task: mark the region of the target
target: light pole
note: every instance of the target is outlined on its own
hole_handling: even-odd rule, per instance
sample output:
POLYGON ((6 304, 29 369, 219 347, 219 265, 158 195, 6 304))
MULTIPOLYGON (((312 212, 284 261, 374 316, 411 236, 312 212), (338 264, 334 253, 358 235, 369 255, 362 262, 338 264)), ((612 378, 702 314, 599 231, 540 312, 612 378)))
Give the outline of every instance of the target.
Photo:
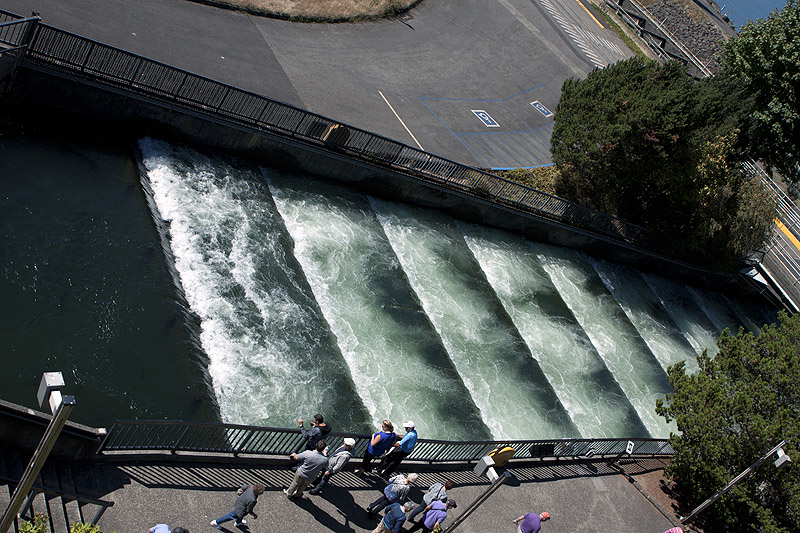
POLYGON ((697 507, 686 517, 680 518, 680 523, 683 524, 716 501, 719 498, 733 488, 734 485, 751 474, 754 470, 774 454, 776 454, 777 458, 774 463, 776 468, 781 468, 787 465, 791 461, 789 456, 785 454, 783 448, 786 444, 786 440, 782 440, 779 444, 741 473, 734 478, 712 496, 697 507))
POLYGON ((22 477, 16 487, 10 502, 0 521, 0 533, 7 533, 29 493, 35 480, 39 473, 64 426, 70 413, 76 404, 74 396, 62 396, 59 390, 65 386, 61 372, 48 372, 43 374, 37 396, 41 408, 49 404, 53 416, 22 477))
POLYGON ((492 457, 486 456, 481 459, 474 469, 476 474, 487 477, 491 482, 490 486, 469 505, 455 520, 451 525, 444 530, 447 533, 453 532, 462 523, 484 502, 495 492, 499 489, 501 485, 511 478, 511 475, 505 471, 500 475, 494 470, 495 461, 492 457))

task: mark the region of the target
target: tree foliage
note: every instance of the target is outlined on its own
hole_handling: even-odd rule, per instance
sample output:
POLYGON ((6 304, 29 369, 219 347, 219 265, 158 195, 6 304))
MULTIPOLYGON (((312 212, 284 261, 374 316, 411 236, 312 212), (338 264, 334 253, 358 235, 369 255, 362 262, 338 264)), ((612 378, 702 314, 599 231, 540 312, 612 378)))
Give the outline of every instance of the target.
POLYGON ((742 255, 760 246, 769 233, 775 207, 757 185, 741 174, 735 163, 742 158, 749 131, 740 127, 747 124, 748 97, 740 80, 725 76, 695 81, 689 78, 683 65, 673 62, 662 64, 639 58, 633 58, 590 73, 585 80, 570 79, 565 82, 556 112, 550 151, 561 175, 555 187, 558 195, 665 234, 665 241, 678 243, 672 251, 689 252, 694 259, 714 268, 728 268, 742 255))
POLYGON ((758 336, 742 331, 733 337, 726 331, 718 341, 719 351, 713 358, 704 353, 698 357, 700 371, 695 375, 687 374, 683 361, 669 368, 668 376, 674 392, 657 402, 656 411, 669 422, 675 420, 680 434, 669 436, 676 453, 664 473, 674 482, 688 513, 784 439, 789 442, 785 450, 794 460, 787 468, 777 470, 770 459, 732 490, 698 515, 697 519, 707 532, 729 530, 736 531, 787 532, 796 531, 800 522, 800 446, 800 314, 789 316, 781 311, 779 324, 765 325, 758 336))
POLYGON ((744 81, 747 93, 754 98, 753 126, 750 144, 754 156, 763 160, 787 178, 795 182, 800 181, 800 169, 798 162, 800 155, 800 7, 795 0, 789 0, 782 10, 773 12, 768 18, 746 24, 735 38, 728 41, 725 48, 727 57, 724 65, 730 75, 739 77, 744 81))

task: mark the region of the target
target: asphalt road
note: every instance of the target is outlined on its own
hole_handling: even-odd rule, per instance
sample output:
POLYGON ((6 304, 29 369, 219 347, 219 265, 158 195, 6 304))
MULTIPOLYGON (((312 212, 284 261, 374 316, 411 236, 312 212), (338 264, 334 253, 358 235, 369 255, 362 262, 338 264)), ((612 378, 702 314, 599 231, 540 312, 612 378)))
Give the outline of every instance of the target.
POLYGON ((426 0, 400 19, 351 24, 305 24, 258 17, 181 0, 0 0, 1 9, 24 15, 39 11, 42 22, 291 104, 473 166, 498 168, 538 166, 550 163, 549 144, 555 108, 564 79, 586 76, 591 70, 631 55, 615 34, 587 9, 588 0, 426 0))

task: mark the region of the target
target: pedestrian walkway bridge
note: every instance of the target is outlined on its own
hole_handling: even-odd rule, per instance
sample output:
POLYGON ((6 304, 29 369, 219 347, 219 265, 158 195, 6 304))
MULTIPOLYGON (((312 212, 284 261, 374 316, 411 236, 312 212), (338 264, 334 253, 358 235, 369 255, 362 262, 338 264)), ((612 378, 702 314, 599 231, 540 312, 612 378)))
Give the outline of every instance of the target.
MULTIPOLYGON (((161 521, 195 531, 208 527, 208 521, 229 511, 237 488, 243 483, 261 482, 267 489, 258 506, 259 519, 250 522, 248 531, 281 531, 289 533, 312 531, 371 531, 378 522, 367 518, 365 508, 385 486, 385 480, 371 475, 360 477, 351 473, 355 460, 317 497, 306 497, 296 503, 285 498, 282 491, 292 479, 288 454, 303 448, 304 442, 299 430, 178 421, 119 421, 108 431, 69 423, 40 475, 22 516, 29 518, 38 513, 47 514, 53 533, 67 532, 70 524, 81 521, 97 523, 103 531, 129 532, 142 531, 161 521)), ((597 519, 620 531, 664 531, 674 520, 675 511, 658 505, 634 481, 640 476, 657 476, 673 452, 667 441, 650 439, 623 439, 479 442, 452 442, 421 439, 411 456, 402 465, 401 470, 421 475, 410 495, 417 502, 428 485, 449 478, 457 484, 451 495, 460 501, 455 518, 486 492, 490 481, 472 472, 477 460, 496 448, 511 445, 517 452, 507 466, 509 480, 457 529, 466 532, 491 531, 499 520, 512 519, 533 509, 548 510, 554 517, 549 532, 591 530, 597 519)), ((44 432, 49 416, 5 402, 0 402, 0 431, 7 437, 13 431, 18 438, 4 438, 0 450, 0 505, 4 509, 32 451, 37 436, 44 432)), ((361 457, 369 436, 333 432, 328 440, 334 447, 347 435, 357 439, 354 456, 361 457)), ((19 532, 19 519, 11 531, 19 532)))

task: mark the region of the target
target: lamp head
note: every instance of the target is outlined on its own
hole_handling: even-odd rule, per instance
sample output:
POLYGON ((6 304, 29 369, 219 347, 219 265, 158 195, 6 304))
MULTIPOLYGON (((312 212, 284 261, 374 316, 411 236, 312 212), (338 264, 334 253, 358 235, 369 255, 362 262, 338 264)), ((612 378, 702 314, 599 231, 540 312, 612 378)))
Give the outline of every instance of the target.
POLYGON ((783 448, 778 448, 777 453, 777 458, 774 463, 776 468, 781 468, 787 466, 791 460, 789 456, 785 454, 783 448))

